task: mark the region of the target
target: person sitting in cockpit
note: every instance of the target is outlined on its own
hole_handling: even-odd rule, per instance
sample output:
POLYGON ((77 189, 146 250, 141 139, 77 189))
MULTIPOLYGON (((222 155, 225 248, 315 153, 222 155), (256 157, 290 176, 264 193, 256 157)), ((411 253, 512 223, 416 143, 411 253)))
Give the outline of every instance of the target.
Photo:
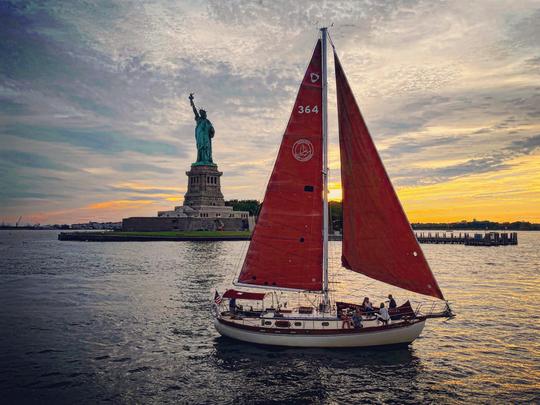
POLYGON ((373 313, 373 307, 368 297, 365 297, 363 302, 362 305, 363 309, 366 314, 370 314, 373 313))
POLYGON ((229 311, 232 313, 236 313, 236 308, 237 310, 236 303, 236 298, 230 298, 229 301, 229 311))
POLYGON ((377 322, 381 322, 386 325, 389 321, 390 320, 390 316, 387 307, 386 309, 384 303, 381 303, 380 306, 378 313, 377 315, 376 313, 377 318, 377 322))
POLYGON ((360 313, 360 309, 357 308, 354 312, 352 318, 353 325, 355 329, 358 329, 363 327, 362 322, 362 317, 360 313))

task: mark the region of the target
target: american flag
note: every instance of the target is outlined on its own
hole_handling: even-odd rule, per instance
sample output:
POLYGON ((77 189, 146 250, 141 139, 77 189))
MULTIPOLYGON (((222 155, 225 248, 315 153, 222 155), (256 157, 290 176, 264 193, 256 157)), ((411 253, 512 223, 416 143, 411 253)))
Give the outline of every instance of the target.
POLYGON ((223 298, 220 295, 217 291, 216 289, 214 299, 215 304, 220 305, 222 301, 223 298))

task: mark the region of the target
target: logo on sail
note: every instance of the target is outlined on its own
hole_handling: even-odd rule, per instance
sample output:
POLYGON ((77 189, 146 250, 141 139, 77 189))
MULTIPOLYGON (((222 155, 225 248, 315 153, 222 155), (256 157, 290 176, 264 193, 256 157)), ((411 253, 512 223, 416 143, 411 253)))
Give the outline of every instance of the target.
POLYGON ((305 139, 300 139, 294 143, 292 149, 292 153, 295 159, 301 162, 306 162, 310 160, 313 156, 314 152, 314 146, 309 140, 305 139))
POLYGON ((318 81, 320 77, 320 75, 316 73, 311 73, 310 75, 310 79, 312 83, 314 83, 318 81))

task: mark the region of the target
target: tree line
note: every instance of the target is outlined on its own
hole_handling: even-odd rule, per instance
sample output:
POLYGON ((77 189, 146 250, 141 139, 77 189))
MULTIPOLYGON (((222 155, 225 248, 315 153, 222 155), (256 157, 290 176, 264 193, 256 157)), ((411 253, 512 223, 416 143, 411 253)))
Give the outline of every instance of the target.
MULTIPOLYGON (((516 230, 540 230, 540 224, 525 221, 505 222, 497 222, 486 220, 480 220, 474 219, 470 221, 463 220, 463 221, 448 223, 412 223, 413 229, 424 230, 516 230)), ((261 204, 258 200, 236 200, 229 200, 225 202, 225 206, 232 206, 234 211, 248 211, 250 215, 257 216, 260 210, 261 204)), ((338 232, 342 232, 342 203, 339 201, 329 201, 329 213, 330 229, 338 232)))

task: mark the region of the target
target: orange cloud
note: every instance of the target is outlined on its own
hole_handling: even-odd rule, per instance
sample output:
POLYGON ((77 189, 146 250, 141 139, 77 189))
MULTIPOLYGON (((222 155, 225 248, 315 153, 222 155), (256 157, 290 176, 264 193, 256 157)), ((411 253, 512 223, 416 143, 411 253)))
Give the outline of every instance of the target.
POLYGON ((95 210, 123 209, 128 209, 136 207, 140 207, 142 205, 148 205, 154 202, 147 200, 112 200, 108 201, 91 204, 85 207, 86 209, 95 210))

